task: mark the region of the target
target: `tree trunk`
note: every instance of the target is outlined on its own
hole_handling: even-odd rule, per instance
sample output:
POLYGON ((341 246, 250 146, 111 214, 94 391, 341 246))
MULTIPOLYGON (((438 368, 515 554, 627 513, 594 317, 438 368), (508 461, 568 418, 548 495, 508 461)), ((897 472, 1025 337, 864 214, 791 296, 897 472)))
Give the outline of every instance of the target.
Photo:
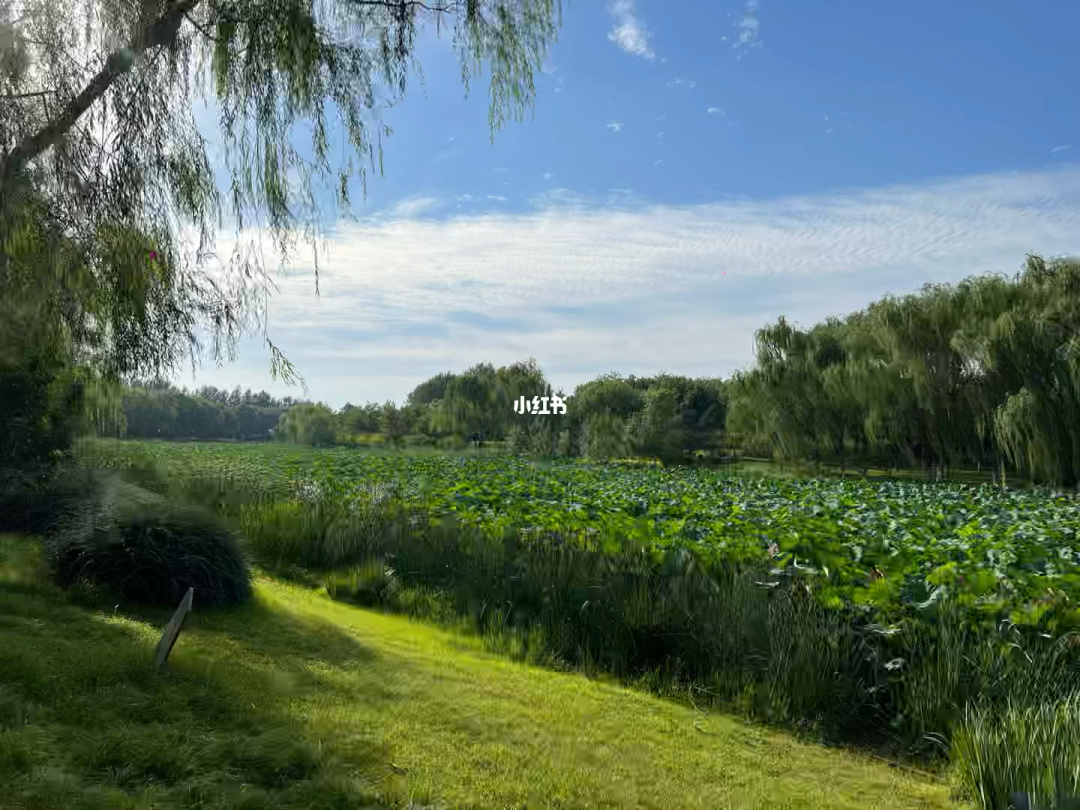
POLYGON ((130 70, 136 57, 152 47, 172 44, 183 19, 201 0, 178 0, 160 17, 150 22, 134 36, 128 45, 109 54, 103 67, 75 97, 60 114, 39 130, 16 145, 0 162, 0 187, 31 161, 60 140, 89 108, 104 94, 117 78, 130 70))

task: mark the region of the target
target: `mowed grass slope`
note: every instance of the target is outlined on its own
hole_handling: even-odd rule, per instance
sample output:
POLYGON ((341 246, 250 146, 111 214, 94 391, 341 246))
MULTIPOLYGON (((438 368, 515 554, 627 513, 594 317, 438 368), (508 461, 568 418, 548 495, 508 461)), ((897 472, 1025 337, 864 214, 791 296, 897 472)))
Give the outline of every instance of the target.
POLYGON ((168 612, 76 606, 42 579, 38 547, 24 538, 0 537, 0 807, 353 807, 395 805, 502 807, 882 807, 950 807, 945 785, 863 756, 797 742, 789 736, 576 675, 534 668, 486 654, 477 639, 333 602, 321 594, 266 579, 257 581, 254 603, 236 610, 193 613, 164 673, 153 673, 149 661, 168 612))

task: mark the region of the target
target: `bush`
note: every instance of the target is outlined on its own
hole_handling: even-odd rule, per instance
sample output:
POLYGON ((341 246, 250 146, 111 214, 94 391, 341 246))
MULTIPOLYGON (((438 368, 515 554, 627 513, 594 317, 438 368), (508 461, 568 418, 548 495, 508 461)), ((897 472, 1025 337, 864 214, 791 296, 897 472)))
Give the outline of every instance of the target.
POLYGON ((16 470, 8 468, 0 471, 0 531, 44 535, 51 531, 60 519, 75 506, 84 502, 100 489, 100 483, 95 473, 79 468, 62 466, 52 469, 39 467, 35 470, 16 470))
POLYGON ((95 494, 70 510, 46 538, 46 550, 55 578, 63 588, 88 583, 114 591, 135 602, 175 607, 190 586, 194 588, 196 603, 203 606, 239 604, 250 597, 250 577, 237 538, 210 513, 198 508, 171 504, 160 496, 114 478, 103 480, 95 494))

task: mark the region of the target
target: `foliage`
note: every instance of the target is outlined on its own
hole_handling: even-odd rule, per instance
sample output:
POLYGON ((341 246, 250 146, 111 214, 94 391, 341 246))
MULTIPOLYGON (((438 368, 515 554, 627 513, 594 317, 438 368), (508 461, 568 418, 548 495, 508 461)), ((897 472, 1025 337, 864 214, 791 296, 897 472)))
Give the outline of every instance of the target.
MULTIPOLYGON (((10 199, 32 171, 47 217, 68 227, 88 281, 119 287, 156 287, 173 297, 183 336, 194 336, 196 323, 229 340, 259 315, 265 278, 257 259, 239 245, 225 278, 208 275, 206 262, 219 214, 226 210, 238 229, 264 218, 283 254, 295 243, 301 219, 310 238, 317 220, 313 191, 320 183, 331 183, 346 207, 350 178, 365 179, 365 159, 381 164, 381 138, 390 132, 371 121, 374 109, 403 95, 416 64, 414 48, 419 31, 451 21, 466 83, 484 67, 490 68, 492 133, 501 126, 506 113, 519 118, 534 98, 533 74, 554 37, 557 23, 553 0, 450 0, 428 11, 407 1, 316 4, 308 0, 269 3, 264 0, 183 0, 128 6, 100 2, 78 7, 37 4, 0 19, 5 48, 23 56, 5 63, 5 93, 0 98, 0 197, 10 199), (218 188, 204 140, 194 120, 193 102, 205 94, 212 96, 220 109, 224 163, 232 181, 228 190, 218 188), (353 158, 331 167, 327 128, 337 114, 353 158), (311 124, 310 159, 294 147, 291 133, 300 121, 311 124), (200 237, 198 257, 182 251, 178 229, 189 224, 200 237), (89 60, 71 60, 70 52, 87 52, 89 60), (101 150, 101 137, 116 148, 101 150)), ((161 359, 165 342, 142 328, 117 356, 161 359)), ((3 251, 12 231, 4 221, 3 251)))
POLYGON ((617 414, 609 412, 590 414, 581 426, 580 444, 582 455, 589 459, 600 460, 625 458, 631 454, 631 443, 625 420, 619 418, 617 414))
MULTIPOLYGON (((169 479, 223 480, 231 490, 250 490, 267 499, 292 498, 298 481, 315 481, 328 501, 392 487, 405 500, 454 514, 461 523, 530 526, 567 532, 644 526, 658 545, 684 545, 728 555, 758 555, 772 542, 804 563, 828 569, 827 584, 845 598, 924 600, 938 584, 926 581, 931 576, 952 590, 972 582, 976 572, 990 573, 1003 604, 1021 605, 1041 599, 1051 587, 1078 599, 1080 580, 1075 567, 1080 560, 1080 501, 1035 490, 1029 492, 958 484, 824 479, 796 480, 744 477, 708 468, 654 468, 590 464, 570 459, 538 463, 508 457, 361 453, 343 447, 313 450, 287 445, 170 444, 100 440, 85 445, 85 463, 125 468, 135 458, 150 458, 169 479), (908 590, 878 594, 866 585, 867 572, 875 565, 908 590)), ((1043 611, 1042 620, 1072 621, 1068 610, 1043 611)))
POLYGON ((87 583, 114 591, 136 603, 175 606, 190 587, 194 587, 197 604, 206 606, 239 604, 251 595, 247 567, 236 536, 217 521, 213 514, 200 508, 172 505, 162 496, 116 479, 104 479, 95 497, 75 503, 45 538, 49 562, 58 583, 64 587, 87 583))
POLYGON ((293 402, 279 400, 264 392, 254 393, 249 390, 241 393, 238 387, 232 393, 205 386, 197 392, 190 392, 162 381, 134 382, 123 388, 121 405, 123 421, 120 433, 131 438, 180 439, 269 438, 281 415, 293 402))
POLYGON ((701 688, 714 699, 775 721, 810 723, 829 738, 879 742, 886 739, 906 750, 933 755, 963 721, 965 707, 982 704, 995 711, 1022 697, 1041 701, 1080 690, 1080 647, 1063 643, 1079 631, 1078 502, 1036 491, 920 483, 743 478, 701 468, 636 467, 565 460, 534 463, 520 458, 358 453, 344 449, 300 450, 281 446, 180 445, 97 442, 87 462, 124 467, 134 450, 150 454, 170 479, 221 480, 221 489, 250 491, 249 505, 235 511, 261 559, 279 568, 297 562, 323 572, 378 562, 394 570, 395 587, 360 588, 368 597, 381 592, 390 608, 443 612, 446 599, 484 634, 509 635, 528 654, 648 680, 667 689, 701 688))
POLYGON ((1076 337, 1080 325, 1080 261, 1031 256, 1013 280, 994 275, 974 276, 954 285, 934 284, 899 299, 890 295, 843 319, 831 318, 804 331, 781 319, 757 332, 757 366, 730 380, 731 406, 726 428, 768 440, 776 454, 788 459, 847 459, 898 466, 918 463, 934 478, 943 478, 951 465, 997 469, 1005 464, 1037 481, 1067 487, 1080 485, 1080 344, 1076 337))
POLYGON ((978 709, 969 709, 963 725, 953 738, 953 758, 962 784, 984 810, 1006 810, 1011 807, 1066 809, 1080 805, 1080 694, 1074 694, 1057 701, 1034 706, 1027 705, 1011 706, 1001 715, 978 709))
POLYGON ((281 416, 275 430, 275 437, 282 441, 310 445, 326 445, 334 442, 336 435, 334 414, 324 406, 311 403, 300 403, 291 408, 281 416))
POLYGON ((668 462, 682 461, 687 438, 684 429, 684 421, 676 392, 665 386, 656 385, 646 390, 644 407, 629 419, 628 431, 639 455, 656 458, 668 462))
POLYGON ((239 526, 253 553, 265 564, 280 571, 292 564, 315 571, 327 571, 361 563, 370 557, 380 534, 386 530, 392 519, 393 511, 386 492, 374 487, 352 493, 350 497, 338 497, 340 492, 327 493, 316 482, 298 482, 291 500, 267 500, 242 506, 239 513, 239 526))

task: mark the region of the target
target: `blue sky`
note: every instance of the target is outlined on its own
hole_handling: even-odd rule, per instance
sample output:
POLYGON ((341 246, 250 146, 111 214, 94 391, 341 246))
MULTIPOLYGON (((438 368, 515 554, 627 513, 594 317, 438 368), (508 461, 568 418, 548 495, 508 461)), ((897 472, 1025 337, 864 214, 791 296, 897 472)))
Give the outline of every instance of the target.
MULTIPOLYGON (((804 325, 863 307, 886 293, 904 294, 929 281, 953 281, 978 272, 1015 273, 1027 252, 1080 254, 1080 59, 1072 40, 1080 25, 1080 4, 1056 0, 875 3, 720 0, 692 3, 571 0, 564 5, 563 26, 538 81, 536 109, 489 140, 487 82, 478 79, 466 100, 450 38, 425 34, 419 52, 426 81, 381 118, 396 131, 385 143, 385 177, 371 177, 366 202, 355 192, 357 223, 338 222, 320 259, 322 296, 316 298, 310 252, 300 252, 270 305, 271 336, 304 375, 309 397, 329 403, 399 400, 429 375, 486 361, 502 364, 535 356, 554 384, 568 390, 606 371, 724 376, 753 362, 753 331, 782 314, 804 325)), ((239 385, 298 395, 269 378, 269 357, 258 341, 244 341, 238 362, 199 369, 194 384, 239 385)), ((235 234, 222 232, 218 251, 226 250, 235 234)))

